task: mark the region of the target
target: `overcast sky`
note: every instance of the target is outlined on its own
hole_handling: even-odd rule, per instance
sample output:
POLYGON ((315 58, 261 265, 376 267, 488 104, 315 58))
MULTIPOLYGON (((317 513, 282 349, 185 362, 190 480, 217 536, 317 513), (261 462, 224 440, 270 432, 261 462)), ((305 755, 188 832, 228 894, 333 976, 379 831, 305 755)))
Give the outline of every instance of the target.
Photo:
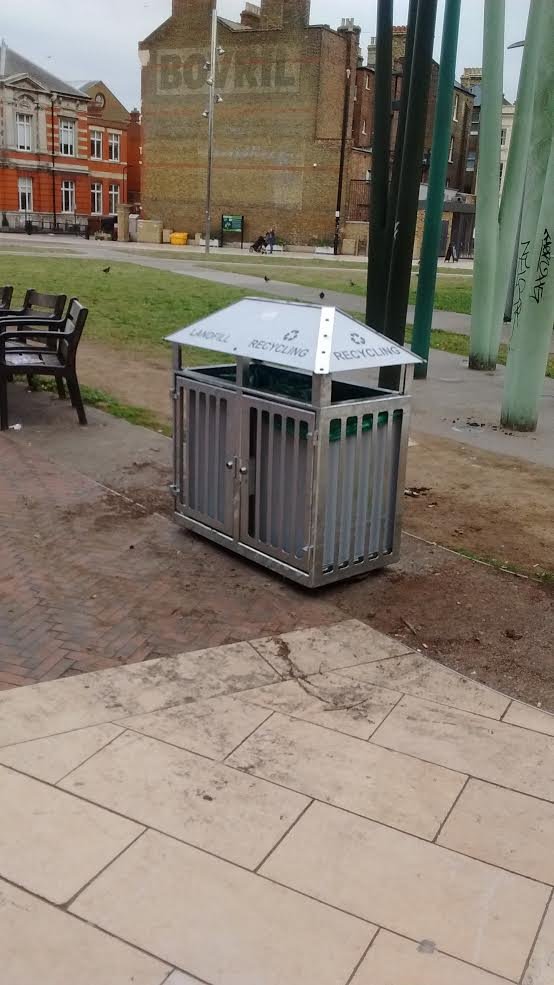
MULTIPOLYGON (((136 45, 168 16, 171 10, 171 0, 4 0, 0 28, 9 46, 64 80, 102 79, 129 109, 140 104, 140 73, 136 45)), ((327 23, 336 28, 341 17, 353 17, 362 29, 362 44, 364 48, 375 31, 377 0, 311 0, 311 23, 327 23)), ((482 36, 483 0, 462 0, 462 9, 458 61, 458 78, 464 66, 480 66, 482 61, 482 36)), ((506 0, 506 45, 524 39, 529 0, 506 0)), ((505 94, 510 101, 515 99, 522 49, 505 52, 505 94)), ((218 10, 222 16, 239 19, 244 0, 218 0, 218 10)), ((408 0, 395 0, 395 24, 406 24, 408 0)), ((444 0, 440 0, 435 45, 435 58, 439 56, 444 0)))

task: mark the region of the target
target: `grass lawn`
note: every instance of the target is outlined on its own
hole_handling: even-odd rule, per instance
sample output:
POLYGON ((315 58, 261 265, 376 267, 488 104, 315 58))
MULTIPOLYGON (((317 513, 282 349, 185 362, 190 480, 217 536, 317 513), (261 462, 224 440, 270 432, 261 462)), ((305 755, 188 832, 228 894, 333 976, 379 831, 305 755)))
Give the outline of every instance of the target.
MULTIPOLYGON (((77 297, 90 311, 85 337, 117 347, 132 346, 134 350, 154 350, 165 345, 164 336, 205 316, 245 296, 248 292, 158 270, 122 263, 110 263, 110 273, 104 273, 105 262, 92 260, 4 256, 0 252, 0 283, 14 285, 14 304, 19 305, 27 288, 32 287, 47 293, 62 293, 77 297)), ((206 357, 200 350, 190 349, 189 364, 202 361, 206 357)))

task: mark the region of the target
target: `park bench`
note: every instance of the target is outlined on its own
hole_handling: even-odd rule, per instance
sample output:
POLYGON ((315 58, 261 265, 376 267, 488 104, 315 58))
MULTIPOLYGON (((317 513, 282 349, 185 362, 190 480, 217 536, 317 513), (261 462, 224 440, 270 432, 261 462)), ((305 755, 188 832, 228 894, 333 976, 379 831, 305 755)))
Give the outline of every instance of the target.
POLYGON ((80 425, 86 425, 87 421, 80 391, 76 369, 76 359, 77 349, 89 311, 74 298, 70 300, 67 314, 64 318, 50 319, 45 327, 43 320, 30 317, 18 319, 12 331, 11 325, 5 326, 0 319, 0 430, 8 429, 8 383, 15 374, 25 374, 28 378, 36 375, 45 375, 54 377, 60 399, 65 398, 64 379, 67 384, 71 402, 77 413, 80 425))
POLYGON ((17 319, 32 318, 35 323, 46 322, 62 318, 67 296, 60 294, 44 294, 32 289, 27 290, 25 294, 22 308, 10 308, 13 288, 4 286, 0 311, 0 331, 8 319, 17 319), (6 295, 8 305, 4 308, 4 294, 6 295))
POLYGON ((0 290, 0 314, 4 312, 9 310, 12 299, 13 293, 13 287, 8 285, 4 285, 0 290))

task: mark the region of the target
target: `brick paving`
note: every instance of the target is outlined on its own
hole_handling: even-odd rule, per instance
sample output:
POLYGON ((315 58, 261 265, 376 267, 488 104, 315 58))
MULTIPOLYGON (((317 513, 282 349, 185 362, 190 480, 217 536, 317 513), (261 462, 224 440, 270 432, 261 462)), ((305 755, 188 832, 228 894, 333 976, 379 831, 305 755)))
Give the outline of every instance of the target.
POLYGON ((308 596, 192 536, 186 536, 168 518, 152 514, 86 476, 51 461, 22 442, 0 436, 0 689, 58 678, 194 649, 333 620, 339 617, 336 607, 308 596))

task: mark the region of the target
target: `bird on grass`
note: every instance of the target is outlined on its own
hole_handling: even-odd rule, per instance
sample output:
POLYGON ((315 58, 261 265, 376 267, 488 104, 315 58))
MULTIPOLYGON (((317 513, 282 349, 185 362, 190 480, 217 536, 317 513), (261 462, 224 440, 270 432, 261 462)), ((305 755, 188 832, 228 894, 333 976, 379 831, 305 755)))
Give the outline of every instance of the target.
POLYGON ((319 295, 319 296, 322 301, 325 297, 325 293, 322 291, 319 295))
POLYGON ((270 278, 266 275, 264 275, 264 279, 267 284, 270 280, 270 278))
POLYGON ((357 283, 352 280, 350 280, 350 286, 355 287, 357 283))
POLYGON ((106 274, 110 273, 111 267, 109 266, 105 268, 104 267, 102 272, 106 274))

